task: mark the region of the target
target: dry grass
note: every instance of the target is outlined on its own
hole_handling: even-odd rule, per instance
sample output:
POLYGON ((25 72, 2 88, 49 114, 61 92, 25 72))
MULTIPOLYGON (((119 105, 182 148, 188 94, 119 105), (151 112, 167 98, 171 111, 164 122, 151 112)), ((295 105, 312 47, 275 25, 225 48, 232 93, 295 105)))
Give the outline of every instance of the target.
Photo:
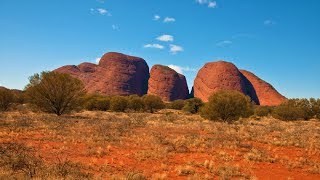
POLYGON ((320 178, 320 122, 316 120, 306 121, 284 122, 272 118, 252 119, 243 119, 233 124, 208 121, 197 115, 190 115, 176 110, 164 110, 156 114, 144 113, 133 113, 83 112, 59 117, 52 115, 26 111, 22 112, 10 112, 0 114, 0 178, 36 178, 107 179, 174 179, 178 178, 197 179, 211 179, 217 177, 224 179, 236 178, 251 179, 268 176, 273 177, 273 171, 277 171, 279 176, 275 178, 300 178, 305 177, 320 178))

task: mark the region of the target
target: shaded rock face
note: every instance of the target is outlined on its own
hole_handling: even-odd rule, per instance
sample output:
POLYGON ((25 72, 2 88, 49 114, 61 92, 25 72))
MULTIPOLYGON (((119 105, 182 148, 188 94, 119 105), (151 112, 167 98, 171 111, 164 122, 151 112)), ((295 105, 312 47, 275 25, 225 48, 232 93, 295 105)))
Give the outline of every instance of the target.
POLYGON ((258 97, 260 104, 260 105, 267 106, 275 106, 280 104, 286 101, 286 97, 285 97, 278 92, 273 86, 261 79, 252 73, 248 71, 244 70, 240 70, 241 73, 250 81, 254 88, 258 97))
POLYGON ((172 101, 180 99, 185 99, 189 96, 189 92, 185 76, 178 73, 174 70, 166 66, 158 65, 154 65, 151 70, 150 75, 148 90, 148 94, 156 95, 160 97, 165 101, 172 101))
POLYGON ((69 74, 83 81, 83 82, 88 93, 99 93, 107 95, 129 95, 136 94, 141 96, 147 93, 148 86, 149 72, 149 68, 145 60, 141 58, 137 57, 130 56, 120 53, 110 52, 103 55, 98 65, 91 63, 82 63, 77 66, 73 65, 64 66, 55 70, 57 72, 69 74))
POLYGON ((235 90, 243 93, 244 94, 249 96, 255 103, 259 105, 259 101, 254 88, 250 81, 242 74, 234 64, 228 62, 222 61, 216 62, 211 62, 204 65, 199 71, 194 82, 194 96, 199 98, 206 102, 207 102, 209 97, 215 92, 222 90, 235 90))

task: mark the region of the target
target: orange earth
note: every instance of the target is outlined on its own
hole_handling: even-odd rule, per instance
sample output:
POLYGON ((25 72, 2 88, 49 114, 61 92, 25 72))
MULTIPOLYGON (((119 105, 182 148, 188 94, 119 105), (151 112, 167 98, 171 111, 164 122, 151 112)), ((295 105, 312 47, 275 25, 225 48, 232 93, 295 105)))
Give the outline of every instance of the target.
POLYGON ((62 161, 70 161, 81 165, 81 170, 91 174, 93 178, 115 179, 133 177, 140 177, 140 179, 211 179, 219 177, 223 179, 253 178, 260 179, 320 179, 320 121, 316 120, 308 121, 285 122, 271 118, 243 119, 233 124, 207 121, 196 115, 191 115, 176 111, 165 110, 155 114, 145 113, 120 113, 98 112, 86 112, 60 117, 46 114, 24 113, 13 112, 1 114, 0 137, 1 142, 12 142, 30 147, 35 151, 36 155, 41 157, 47 165, 53 165, 62 161))

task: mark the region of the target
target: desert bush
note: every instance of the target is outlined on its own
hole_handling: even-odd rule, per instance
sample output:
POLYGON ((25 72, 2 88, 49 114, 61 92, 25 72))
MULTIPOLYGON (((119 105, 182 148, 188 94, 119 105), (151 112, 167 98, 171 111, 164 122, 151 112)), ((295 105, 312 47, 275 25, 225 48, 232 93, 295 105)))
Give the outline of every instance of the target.
POLYGON ((315 118, 320 119, 320 99, 316 99, 312 98, 310 99, 311 109, 313 114, 315 118))
POLYGON ((7 111, 12 103, 14 102, 14 97, 13 93, 10 90, 6 89, 2 89, 1 87, 0 92, 0 111, 7 111))
POLYGON ((182 100, 176 100, 171 102, 167 104, 166 103, 166 108, 170 109, 181 110, 182 110, 186 103, 186 101, 182 100))
POLYGON ((128 106, 128 101, 126 97, 120 96, 113 96, 112 98, 111 96, 110 103, 110 109, 111 111, 120 112, 124 112, 128 106))
POLYGON ((307 120, 311 118, 315 115, 312 109, 311 101, 310 101, 306 99, 290 99, 285 102, 281 104, 278 106, 276 106, 272 114, 273 114, 274 117, 283 120, 297 120, 302 119, 307 120))
POLYGON ((145 105, 145 109, 150 112, 152 113, 156 111, 156 110, 163 109, 165 107, 164 103, 160 97, 153 95, 147 95, 143 96, 143 101, 145 105))
POLYGON ((140 111, 144 109, 145 105, 143 100, 142 99, 142 98, 137 95, 132 95, 128 97, 127 96, 128 102, 128 109, 136 111, 140 111))
POLYGON ((110 106, 110 97, 106 96, 104 96, 97 94, 93 94, 85 97, 83 101, 84 107, 86 109, 91 111, 94 110, 105 111, 109 110, 110 106))
POLYGON ((215 93, 209 97, 209 102, 205 104, 203 108, 201 110, 201 116, 208 119, 213 120, 221 120, 225 122, 231 122, 237 120, 241 117, 247 117, 253 114, 253 105, 249 97, 237 91, 220 91, 215 93))
POLYGON ((80 106, 80 98, 84 95, 84 87, 83 83, 79 80, 67 74, 62 74, 55 72, 42 72, 40 75, 36 74, 29 78, 30 82, 26 87, 26 92, 28 96, 28 101, 42 111, 50 113, 54 113, 59 116, 63 114, 71 111, 80 106))
POLYGON ((189 112, 193 114, 194 114, 198 113, 200 109, 203 105, 204 104, 201 99, 197 98, 192 98, 187 100, 186 101, 186 102, 182 110, 187 111, 185 112, 189 112))
POLYGON ((272 113, 272 107, 268 106, 255 106, 254 111, 254 113, 256 116, 263 117, 267 116, 272 113))

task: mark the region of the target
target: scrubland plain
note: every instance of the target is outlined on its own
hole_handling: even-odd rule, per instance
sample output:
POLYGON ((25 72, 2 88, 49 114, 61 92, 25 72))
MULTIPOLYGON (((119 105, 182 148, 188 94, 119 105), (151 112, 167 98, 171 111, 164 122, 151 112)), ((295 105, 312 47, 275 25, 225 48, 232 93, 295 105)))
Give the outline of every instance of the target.
POLYGON ((124 113, 92 111, 84 111, 67 115, 59 116, 41 113, 36 113, 26 110, 0 113, 0 179, 10 178, 14 179, 35 178, 55 179, 59 178, 74 179, 217 179, 320 179, 320 120, 298 121, 281 121, 270 117, 241 119, 231 124, 206 120, 198 116, 175 110, 162 110, 156 113, 124 113))

